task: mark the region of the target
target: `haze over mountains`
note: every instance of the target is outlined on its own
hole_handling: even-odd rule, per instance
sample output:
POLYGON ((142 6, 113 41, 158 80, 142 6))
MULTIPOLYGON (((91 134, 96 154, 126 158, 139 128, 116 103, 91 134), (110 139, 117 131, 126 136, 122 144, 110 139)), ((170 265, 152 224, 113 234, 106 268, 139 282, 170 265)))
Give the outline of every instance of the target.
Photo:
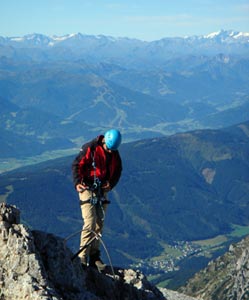
POLYGON ((79 147, 83 141, 111 127, 116 127, 121 130, 126 141, 165 135, 201 128, 221 128, 248 120, 249 106, 248 92, 249 48, 249 34, 223 30, 206 36, 197 36, 182 38, 167 38, 151 42, 146 42, 134 39, 74 34, 61 37, 50 37, 39 34, 27 35, 23 37, 0 37, 0 108, 1 158, 21 158, 39 154, 49 151, 79 147))

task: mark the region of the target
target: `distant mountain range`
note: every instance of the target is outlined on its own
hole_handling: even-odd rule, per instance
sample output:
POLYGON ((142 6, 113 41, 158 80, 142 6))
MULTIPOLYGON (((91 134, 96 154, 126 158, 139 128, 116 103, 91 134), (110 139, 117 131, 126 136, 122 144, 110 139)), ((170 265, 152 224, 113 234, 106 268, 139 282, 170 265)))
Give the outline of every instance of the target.
MULTIPOLYGON (((248 196, 249 192, 249 122, 220 130, 200 130, 178 134, 166 137, 146 139, 122 145, 120 150, 123 161, 124 169, 120 183, 111 194, 111 204, 108 210, 104 238, 110 249, 114 263, 125 265, 158 256, 162 254, 166 243, 174 245, 176 241, 193 241, 206 239, 225 234, 230 235, 235 226, 249 226, 248 196)), ((27 167, 22 168, 0 176, 0 199, 16 205, 23 212, 22 217, 25 222, 34 228, 48 231, 56 234, 65 237, 80 229, 82 224, 78 202, 78 197, 72 185, 71 166, 74 156, 70 156, 27 167)), ((221 245, 207 257, 190 255, 195 267, 188 265, 182 275, 183 277, 197 269, 222 250, 221 245)), ((78 245, 77 237, 74 244, 78 245)), ((229 239, 233 239, 232 234, 229 239)))
POLYGON ((219 53, 230 54, 248 54, 249 33, 221 30, 221 31, 202 36, 193 36, 181 38, 179 37, 165 38, 151 42, 147 42, 135 39, 125 38, 117 38, 101 35, 97 36, 89 35, 85 35, 80 33, 74 34, 70 34, 63 36, 48 36, 40 34, 29 34, 22 37, 0 37, 1 48, 8 47, 13 47, 17 52, 24 48, 39 49, 44 53, 42 50, 46 50, 46 55, 40 60, 45 60, 49 58, 53 59, 70 58, 70 54, 80 57, 86 57, 96 60, 110 59, 114 61, 122 57, 131 60, 137 61, 146 60, 150 60, 151 55, 154 55, 155 62, 183 55, 192 54, 214 55, 219 53))
POLYGON ((1 109, 0 122, 1 149, 0 158, 7 159, 12 157, 21 158, 39 154, 49 151, 79 147, 82 142, 110 127, 116 127, 121 130, 125 141, 167 135, 179 132, 203 128, 220 128, 249 120, 249 87, 248 83, 249 73, 249 34, 223 30, 206 36, 197 36, 182 38, 165 38, 157 41, 147 42, 133 39, 102 36, 93 36, 78 34, 59 37, 50 37, 39 34, 27 35, 23 37, 0 37, 0 105, 1 109))

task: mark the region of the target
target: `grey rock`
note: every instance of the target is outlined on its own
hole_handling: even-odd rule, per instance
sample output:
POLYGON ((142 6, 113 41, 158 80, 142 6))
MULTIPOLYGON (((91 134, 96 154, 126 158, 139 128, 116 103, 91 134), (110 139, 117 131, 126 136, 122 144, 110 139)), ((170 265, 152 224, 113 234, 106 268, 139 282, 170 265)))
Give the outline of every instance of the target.
MULTIPOLYGON (((166 298, 168 300, 193 300, 198 299, 190 296, 184 295, 186 294, 179 293, 175 291, 170 290, 163 288, 160 289, 163 294, 166 298)), ((201 300, 201 298, 197 298, 200 300, 201 300)))
POLYGON ((107 267, 104 274, 100 273, 94 268, 83 269, 79 259, 71 260, 73 254, 66 246, 63 239, 52 234, 39 231, 32 231, 27 227, 20 223, 20 212, 16 207, 1 203, 0 206, 0 299, 9 300, 22 300, 26 299, 39 300, 126 300, 161 300, 166 299, 160 291, 148 281, 144 275, 138 271, 107 267))
POLYGON ((207 267, 199 272, 191 279, 189 281, 186 286, 179 289, 183 292, 189 295, 197 297, 201 297, 205 300, 216 299, 222 300, 249 299, 249 236, 248 236, 236 244, 231 245, 228 252, 209 263, 207 267))

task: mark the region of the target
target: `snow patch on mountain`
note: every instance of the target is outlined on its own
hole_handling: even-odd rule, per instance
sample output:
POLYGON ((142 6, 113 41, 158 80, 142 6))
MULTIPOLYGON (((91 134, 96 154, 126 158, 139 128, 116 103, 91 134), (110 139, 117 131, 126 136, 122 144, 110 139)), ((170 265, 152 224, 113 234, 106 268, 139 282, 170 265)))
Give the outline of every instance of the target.
POLYGON ((249 33, 238 32, 231 30, 225 31, 227 30, 219 30, 221 31, 214 32, 207 35, 202 36, 207 39, 217 39, 217 38, 224 42, 224 41, 231 40, 236 40, 241 39, 239 40, 244 40, 244 42, 249 42, 249 33))

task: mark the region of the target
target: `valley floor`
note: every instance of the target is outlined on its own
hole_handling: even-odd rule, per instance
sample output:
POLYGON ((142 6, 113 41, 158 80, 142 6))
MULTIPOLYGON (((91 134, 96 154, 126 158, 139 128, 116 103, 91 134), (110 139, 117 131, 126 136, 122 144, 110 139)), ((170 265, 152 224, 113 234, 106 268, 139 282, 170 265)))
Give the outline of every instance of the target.
POLYGON ((188 242, 190 241, 176 241, 174 245, 168 245, 164 244, 164 252, 158 257, 154 257, 148 260, 144 260, 139 263, 132 265, 133 268, 137 268, 143 271, 148 276, 149 280, 159 287, 165 288, 176 289, 180 286, 185 284, 188 279, 195 273, 206 266, 210 260, 219 256, 226 252, 230 244, 236 242, 249 234, 249 226, 245 226, 233 225, 233 230, 230 234, 224 235, 219 235, 211 239, 188 242))

